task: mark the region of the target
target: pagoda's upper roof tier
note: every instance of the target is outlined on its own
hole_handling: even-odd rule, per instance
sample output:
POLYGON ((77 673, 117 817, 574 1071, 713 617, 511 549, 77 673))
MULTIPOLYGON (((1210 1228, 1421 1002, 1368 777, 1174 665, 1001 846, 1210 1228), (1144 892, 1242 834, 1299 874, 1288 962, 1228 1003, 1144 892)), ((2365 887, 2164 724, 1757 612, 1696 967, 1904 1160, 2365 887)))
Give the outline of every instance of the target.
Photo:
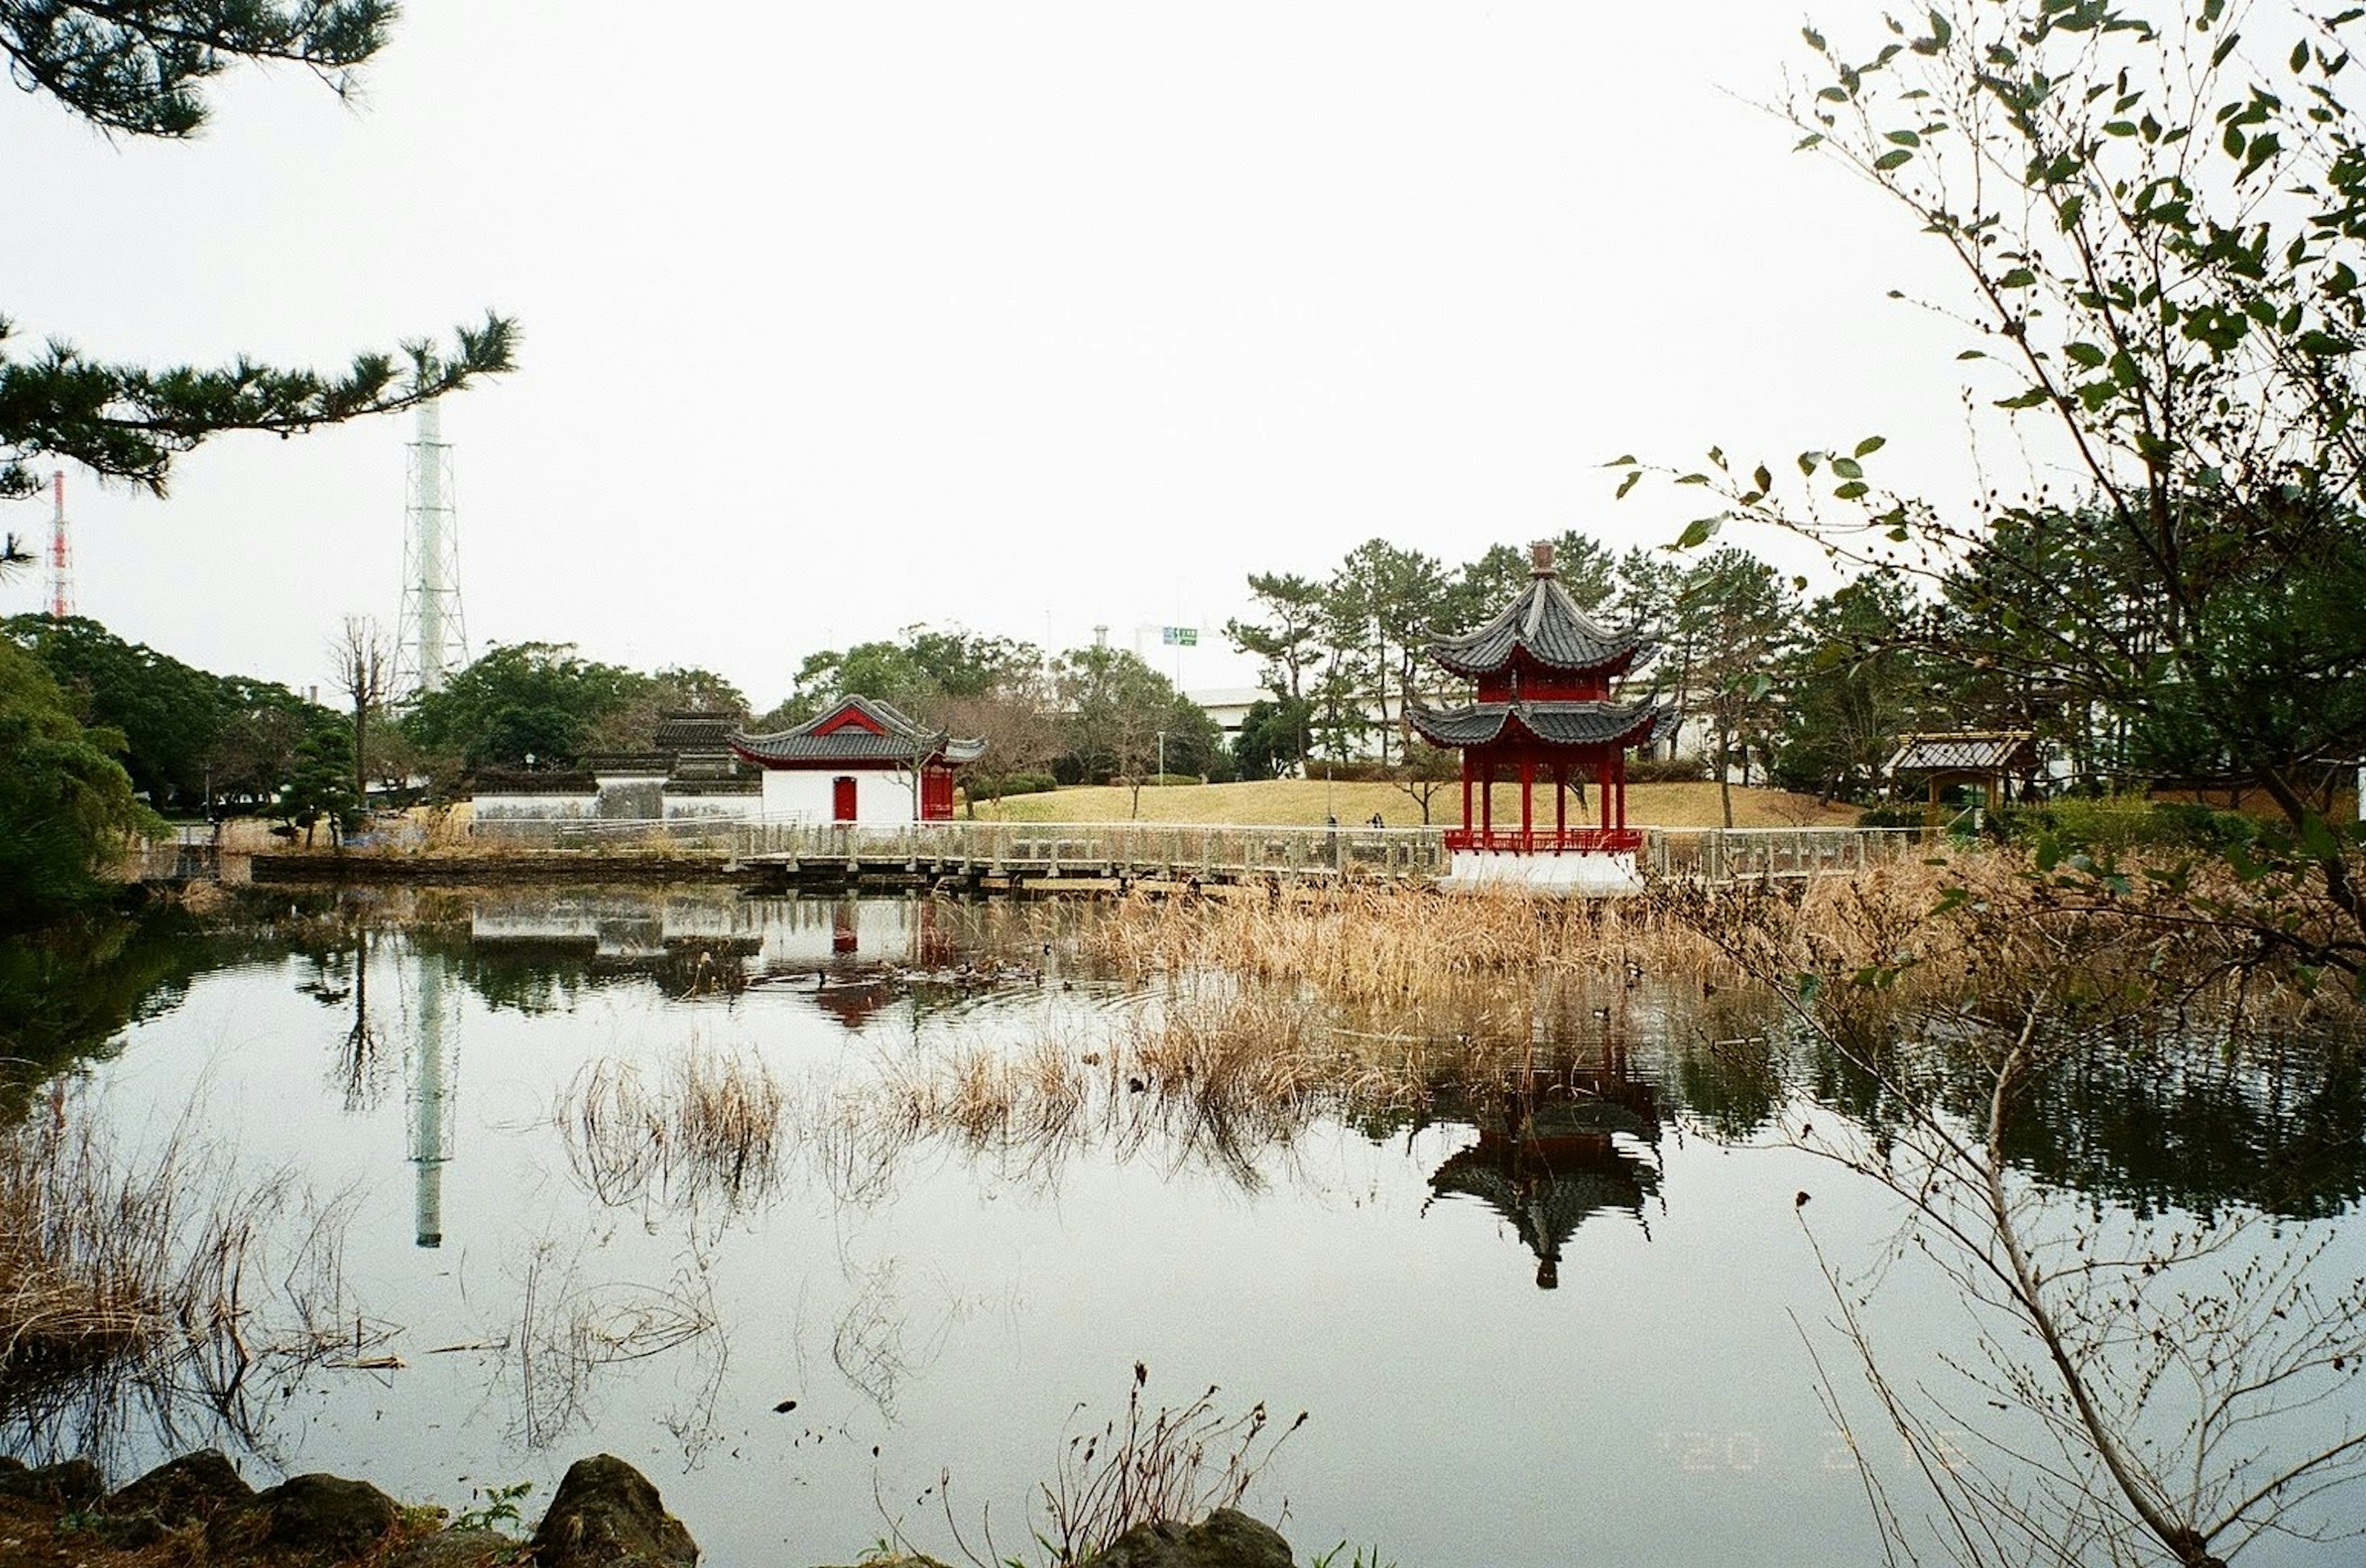
POLYGON ((1500 672, 1518 662, 1557 671, 1619 673, 1649 659, 1657 644, 1639 628, 1606 629, 1577 604, 1549 565, 1539 567, 1527 590, 1482 626, 1460 636, 1436 639, 1428 647, 1430 656, 1452 673, 1472 678, 1500 672))
POLYGON ((1645 701, 1630 705, 1590 700, 1476 703, 1444 711, 1414 704, 1406 711, 1410 723, 1425 739, 1441 748, 1469 749, 1526 735, 1551 746, 1635 748, 1651 743, 1677 720, 1674 705, 1645 701))
POLYGON ((751 761, 773 764, 829 761, 873 761, 904 762, 939 757, 950 765, 973 761, 986 750, 983 740, 952 738, 946 730, 928 728, 883 699, 850 695, 831 705, 806 723, 786 730, 758 736, 735 731, 728 739, 733 750, 751 761))

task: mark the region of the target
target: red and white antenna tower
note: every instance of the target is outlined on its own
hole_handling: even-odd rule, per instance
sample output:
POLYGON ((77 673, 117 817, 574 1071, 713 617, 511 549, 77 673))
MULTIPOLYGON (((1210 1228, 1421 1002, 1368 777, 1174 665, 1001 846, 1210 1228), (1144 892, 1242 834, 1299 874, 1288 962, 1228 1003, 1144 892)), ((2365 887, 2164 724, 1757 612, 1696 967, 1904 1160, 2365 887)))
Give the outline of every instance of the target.
POLYGON ((53 515, 50 555, 51 572, 51 615, 61 622, 73 614, 67 525, 63 497, 63 476, 62 470, 52 470, 53 515))

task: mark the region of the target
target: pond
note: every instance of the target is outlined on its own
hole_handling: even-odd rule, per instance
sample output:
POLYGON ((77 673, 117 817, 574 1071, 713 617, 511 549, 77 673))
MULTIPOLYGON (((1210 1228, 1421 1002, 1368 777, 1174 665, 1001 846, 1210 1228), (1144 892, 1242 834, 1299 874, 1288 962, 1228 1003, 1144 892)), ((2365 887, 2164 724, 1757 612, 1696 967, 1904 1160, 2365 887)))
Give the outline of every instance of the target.
MULTIPOLYGON (((1229 1116, 1125 1082, 1091 1105, 977 1095, 981 1061, 1099 1062, 1176 996, 1095 974, 1076 939, 1095 908, 740 897, 721 891, 520 888, 470 894, 265 897, 197 924, 170 915, 118 931, 78 964, 0 972, 25 1068, 8 1111, 98 1120, 125 1147, 232 1155, 245 1181, 284 1168, 293 1185, 260 1222, 306 1269, 254 1323, 307 1352, 242 1389, 231 1417, 156 1393, 16 1415, 0 1443, 29 1461, 99 1447, 118 1474, 203 1441, 232 1447, 248 1472, 363 1474, 402 1498, 467 1507, 476 1491, 531 1481, 528 1519, 570 1460, 605 1450, 642 1467, 716 1562, 848 1561, 897 1524, 918 1548, 955 1556, 945 1517, 1019 1551, 1032 1489, 1057 1475, 1065 1439, 1122 1415, 1140 1362, 1150 1405, 1266 1406, 1277 1430, 1306 1412, 1248 1498, 1306 1553, 1347 1540, 1404 1564, 1822 1562, 1877 1555, 1861 1481, 1819 1392, 1808 1344, 1852 1386, 1857 1374, 1825 1326, 1833 1296, 1798 1224, 1805 1194, 1825 1252, 1853 1269, 1879 1260, 1898 1230, 1894 1199, 1779 1139, 1777 1092, 1754 1047, 1776 1020, 1765 1001, 1630 973, 1525 979, 1484 1005, 1516 1014, 1555 1092, 1526 1105, 1447 1094, 1406 1110, 1229 1116), (692 1083, 729 1102, 693 1127, 674 1114, 692 1083)), ((2274 1063, 2083 1076, 2022 1125, 2020 1160, 2115 1214, 2261 1207, 2358 1255, 2366 1093, 2348 1058, 2298 1050, 2274 1063)), ((1910 1359, 1956 1341, 1963 1306, 1905 1259, 1877 1292, 1880 1328, 1910 1359)), ((1336 1017, 1340 1032, 1385 1032, 1389 1021, 1336 1017)))

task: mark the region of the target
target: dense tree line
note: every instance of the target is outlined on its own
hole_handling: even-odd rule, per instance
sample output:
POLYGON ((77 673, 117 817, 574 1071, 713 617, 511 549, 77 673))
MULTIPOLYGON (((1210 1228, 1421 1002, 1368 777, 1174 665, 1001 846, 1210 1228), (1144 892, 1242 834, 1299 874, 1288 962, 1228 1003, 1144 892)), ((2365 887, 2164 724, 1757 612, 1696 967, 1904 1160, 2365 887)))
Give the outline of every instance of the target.
MULTIPOLYGON (((1402 718, 1407 703, 1458 700, 1459 685, 1426 660, 1424 649, 1432 638, 1473 628, 1525 591, 1533 570, 1527 549, 1500 543, 1458 567, 1376 537, 1358 546, 1325 577, 1255 573, 1247 581, 1260 609, 1256 619, 1228 622, 1226 632, 1240 649, 1260 658, 1272 701, 1251 711, 1239 743, 1242 772, 1260 776, 1289 771, 1315 759, 1343 761, 1371 757, 1416 775, 1434 765, 1402 718)), ((1634 693, 1673 699, 1684 716, 1676 745, 1708 756, 1744 778, 1764 771, 1783 729, 1780 672, 1803 632, 1800 587, 1744 551, 1728 548, 1695 558, 1636 547, 1620 557, 1582 532, 1565 532, 1553 541, 1559 578, 1579 604, 1611 626, 1647 626, 1660 637, 1661 655, 1634 682, 1634 693)))
POLYGON ((123 765, 134 788, 159 811, 200 814, 214 801, 251 809, 271 807, 324 748, 334 750, 346 728, 344 717, 280 684, 205 671, 144 645, 127 642, 93 619, 25 615, 0 625, 8 641, 37 661, 55 682, 76 721, 119 738, 123 765))
POLYGON ((1168 680, 1131 650, 1095 645, 1049 657, 1038 645, 1005 637, 918 626, 905 628, 900 637, 815 653, 802 661, 790 697, 756 722, 760 731, 801 722, 835 695, 856 694, 884 699, 926 722, 987 741, 986 756, 969 773, 972 794, 990 798, 1020 782, 1050 776, 1065 783, 1139 782, 1162 769, 1168 774, 1229 778, 1233 761, 1212 719, 1168 680))

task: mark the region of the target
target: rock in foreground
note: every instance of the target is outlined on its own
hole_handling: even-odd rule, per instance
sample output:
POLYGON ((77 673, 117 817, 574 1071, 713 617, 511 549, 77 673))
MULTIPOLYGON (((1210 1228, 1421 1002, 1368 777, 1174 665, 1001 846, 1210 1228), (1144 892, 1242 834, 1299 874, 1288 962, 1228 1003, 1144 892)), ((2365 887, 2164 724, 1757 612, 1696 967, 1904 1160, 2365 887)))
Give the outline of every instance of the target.
POLYGON ((697 1561, 699 1550, 682 1523, 665 1511, 656 1487, 629 1464, 611 1455, 599 1455, 576 1461, 569 1470, 534 1536, 532 1545, 536 1568, 688 1568, 697 1561))
POLYGON ((1219 1509, 1196 1525, 1186 1526, 1169 1522, 1144 1523, 1129 1530, 1104 1551, 1087 1561, 1086 1568, 1291 1568, 1292 1559, 1289 1543, 1276 1530, 1235 1510, 1219 1509))

